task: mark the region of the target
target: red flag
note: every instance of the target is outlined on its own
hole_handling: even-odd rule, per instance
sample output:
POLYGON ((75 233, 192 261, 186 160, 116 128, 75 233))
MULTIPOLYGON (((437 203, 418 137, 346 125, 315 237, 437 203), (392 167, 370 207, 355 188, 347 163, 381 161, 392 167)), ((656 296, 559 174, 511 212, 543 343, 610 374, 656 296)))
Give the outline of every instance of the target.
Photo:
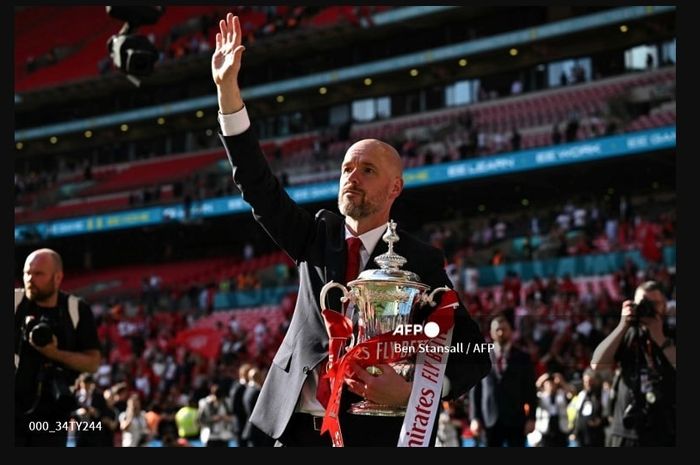
POLYGON ((218 356, 221 344, 221 335, 216 329, 212 328, 201 327, 199 328, 192 328, 178 332, 172 344, 184 346, 190 351, 198 353, 207 358, 212 359, 218 356))

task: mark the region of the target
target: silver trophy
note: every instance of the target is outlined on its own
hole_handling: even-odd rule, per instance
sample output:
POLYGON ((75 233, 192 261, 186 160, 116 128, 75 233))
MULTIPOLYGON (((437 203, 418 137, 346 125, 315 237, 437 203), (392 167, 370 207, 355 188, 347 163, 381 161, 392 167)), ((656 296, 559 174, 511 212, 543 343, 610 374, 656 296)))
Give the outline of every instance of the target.
MULTIPOLYGON (((436 292, 450 289, 446 287, 437 288, 428 295, 429 286, 420 282, 419 276, 412 272, 400 269, 408 260, 394 252, 394 244, 400 240, 396 232, 396 223, 391 219, 383 239, 388 245, 388 252, 375 258, 375 262, 381 268, 364 270, 355 280, 348 283, 349 290, 345 286, 331 281, 322 288, 320 298, 324 306, 327 292, 332 288, 339 288, 343 293, 342 302, 350 301, 353 305, 348 305, 349 310, 356 308, 359 313, 357 324, 358 329, 356 343, 362 343, 376 336, 393 331, 397 326, 411 323, 412 312, 416 305, 427 303, 434 306, 433 297, 436 292)), ((352 405, 349 412, 355 414, 377 416, 405 416, 405 406, 381 405, 365 400, 352 405)), ((392 364, 393 368, 408 381, 412 383, 415 363, 415 355, 407 360, 392 364)), ((381 374, 381 369, 370 366, 367 371, 375 375, 381 374)))

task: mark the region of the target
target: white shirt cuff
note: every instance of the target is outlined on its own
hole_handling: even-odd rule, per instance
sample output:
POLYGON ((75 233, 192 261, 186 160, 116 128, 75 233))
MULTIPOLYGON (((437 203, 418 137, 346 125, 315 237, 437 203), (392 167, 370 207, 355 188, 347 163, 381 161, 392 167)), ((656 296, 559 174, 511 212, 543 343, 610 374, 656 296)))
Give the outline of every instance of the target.
POLYGON ((234 113, 228 114, 223 114, 219 112, 218 118, 222 133, 225 136, 233 136, 241 134, 247 130, 250 126, 250 121, 245 105, 242 109, 234 113))

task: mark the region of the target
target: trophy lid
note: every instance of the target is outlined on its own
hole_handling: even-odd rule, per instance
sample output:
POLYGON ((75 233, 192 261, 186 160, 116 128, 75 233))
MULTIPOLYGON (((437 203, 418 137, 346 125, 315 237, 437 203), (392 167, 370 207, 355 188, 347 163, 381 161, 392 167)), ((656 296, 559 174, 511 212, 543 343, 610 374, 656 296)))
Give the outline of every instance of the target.
POLYGON ((396 231, 396 223, 390 219, 386 232, 382 238, 388 245, 388 251, 385 253, 375 258, 375 262, 381 267, 378 269, 369 269, 362 272, 357 279, 348 283, 349 287, 366 282, 389 282, 395 284, 409 285, 423 289, 428 289, 428 286, 420 282, 420 278, 416 273, 400 269, 407 261, 404 257, 395 253, 393 249, 394 243, 400 241, 396 231))

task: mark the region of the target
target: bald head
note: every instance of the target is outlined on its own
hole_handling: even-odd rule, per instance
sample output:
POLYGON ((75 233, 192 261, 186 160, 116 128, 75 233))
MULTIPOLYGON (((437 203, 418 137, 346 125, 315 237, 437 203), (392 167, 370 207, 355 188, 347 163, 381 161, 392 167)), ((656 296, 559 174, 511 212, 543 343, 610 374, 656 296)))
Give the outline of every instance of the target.
POLYGON ((376 159, 378 163, 382 163, 387 169, 392 176, 401 176, 403 169, 401 157, 396 149, 392 146, 378 139, 364 139, 354 143, 346 152, 348 154, 356 152, 362 152, 370 154, 371 157, 376 159))
POLYGON ((55 272, 63 272, 63 265, 62 260, 59 254, 53 250, 48 248, 43 248, 34 251, 28 256, 25 262, 25 266, 31 262, 35 260, 41 261, 41 262, 45 261, 53 266, 55 272))

